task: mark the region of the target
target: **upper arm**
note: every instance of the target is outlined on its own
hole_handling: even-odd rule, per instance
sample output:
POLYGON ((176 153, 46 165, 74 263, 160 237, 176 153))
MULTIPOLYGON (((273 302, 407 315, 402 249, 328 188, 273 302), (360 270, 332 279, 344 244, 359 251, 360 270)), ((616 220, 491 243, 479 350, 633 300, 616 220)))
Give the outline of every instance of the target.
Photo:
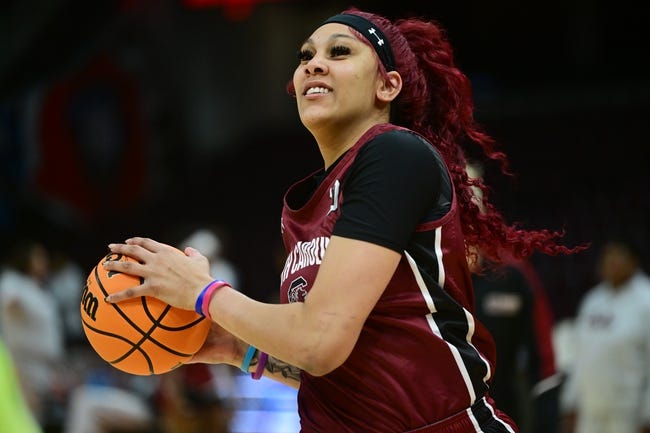
POLYGON ((314 360, 315 364, 322 365, 325 374, 342 364, 351 352, 358 338, 365 321, 389 282, 400 260, 400 254, 388 248, 364 241, 334 236, 330 242, 313 286, 305 300, 304 310, 316 338, 311 343, 317 346, 312 352, 323 359, 314 360))

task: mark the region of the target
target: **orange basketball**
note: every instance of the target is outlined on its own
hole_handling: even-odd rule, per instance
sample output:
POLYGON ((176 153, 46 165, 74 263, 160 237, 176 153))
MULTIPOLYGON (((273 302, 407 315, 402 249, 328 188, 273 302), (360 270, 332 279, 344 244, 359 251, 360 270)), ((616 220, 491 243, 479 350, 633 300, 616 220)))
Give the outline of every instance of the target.
POLYGON ((89 275, 81 297, 80 309, 83 328, 88 341, 100 357, 116 368, 133 375, 155 375, 168 372, 181 365, 200 349, 206 338, 210 328, 210 321, 193 311, 176 308, 154 298, 144 296, 113 304, 103 301, 107 295, 140 284, 139 278, 131 275, 105 270, 101 264, 105 261, 113 260, 122 261, 136 261, 132 258, 121 254, 111 253, 104 257, 92 270, 89 275))

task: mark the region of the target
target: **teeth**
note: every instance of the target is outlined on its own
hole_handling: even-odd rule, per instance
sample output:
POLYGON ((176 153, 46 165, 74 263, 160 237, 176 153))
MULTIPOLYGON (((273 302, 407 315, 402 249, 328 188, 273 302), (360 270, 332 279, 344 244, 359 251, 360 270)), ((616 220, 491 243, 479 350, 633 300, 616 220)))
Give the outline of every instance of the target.
POLYGON ((306 93, 308 95, 317 93, 324 94, 329 93, 329 89, 322 87, 311 87, 313 88, 309 88, 306 93))

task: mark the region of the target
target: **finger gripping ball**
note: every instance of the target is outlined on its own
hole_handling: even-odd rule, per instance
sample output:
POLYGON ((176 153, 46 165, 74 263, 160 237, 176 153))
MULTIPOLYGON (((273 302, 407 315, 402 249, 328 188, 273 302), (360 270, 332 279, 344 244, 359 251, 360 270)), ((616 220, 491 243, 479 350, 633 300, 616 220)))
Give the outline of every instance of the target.
POLYGON ((210 321, 193 311, 176 308, 155 298, 144 296, 112 304, 104 300, 106 295, 142 284, 139 277, 107 270, 101 265, 106 260, 138 262, 129 256, 111 253, 102 258, 89 274, 81 297, 80 310, 83 330, 91 346, 100 357, 116 368, 133 375, 155 375, 169 372, 191 358, 202 347, 210 328, 210 321))

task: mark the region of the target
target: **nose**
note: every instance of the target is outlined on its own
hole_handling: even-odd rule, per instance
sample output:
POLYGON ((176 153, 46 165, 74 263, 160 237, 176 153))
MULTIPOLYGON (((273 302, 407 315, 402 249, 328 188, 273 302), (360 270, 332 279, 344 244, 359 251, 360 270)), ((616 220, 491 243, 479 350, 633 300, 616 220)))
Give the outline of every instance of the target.
POLYGON ((326 74, 328 70, 326 63, 322 61, 320 57, 314 55, 305 65, 305 73, 308 75, 322 74, 326 74))

